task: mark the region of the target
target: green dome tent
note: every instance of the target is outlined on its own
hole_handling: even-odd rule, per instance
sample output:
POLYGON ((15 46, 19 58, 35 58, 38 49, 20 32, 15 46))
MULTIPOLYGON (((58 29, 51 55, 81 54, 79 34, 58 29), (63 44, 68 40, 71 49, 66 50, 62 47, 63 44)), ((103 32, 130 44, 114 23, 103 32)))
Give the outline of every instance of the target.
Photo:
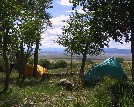
POLYGON ((89 83, 91 83, 97 81, 101 79, 105 76, 109 76, 114 78, 118 78, 127 77, 119 62, 117 58, 111 57, 113 58, 109 58, 107 59, 102 63, 98 65, 93 66, 90 70, 89 68, 89 70, 84 76, 84 80, 89 83))

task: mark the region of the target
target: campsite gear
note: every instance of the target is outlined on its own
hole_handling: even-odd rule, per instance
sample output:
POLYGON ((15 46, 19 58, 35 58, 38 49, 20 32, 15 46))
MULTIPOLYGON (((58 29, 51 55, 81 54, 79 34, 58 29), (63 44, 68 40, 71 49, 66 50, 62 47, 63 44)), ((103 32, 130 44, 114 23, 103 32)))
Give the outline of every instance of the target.
POLYGON ((107 76, 115 78, 120 78, 127 77, 119 62, 117 58, 111 57, 113 58, 110 58, 106 59, 103 63, 96 65, 95 65, 90 69, 89 70, 84 76, 84 80, 88 82, 89 83, 91 83, 97 81, 101 79, 105 76, 107 76))
MULTIPOLYGON (((42 76, 44 73, 47 74, 48 74, 48 73, 47 69, 46 69, 39 65, 37 65, 37 76, 42 77, 42 76)), ((33 70, 34 66, 32 65, 27 65, 25 71, 25 75, 29 77, 29 76, 33 76, 33 70)))

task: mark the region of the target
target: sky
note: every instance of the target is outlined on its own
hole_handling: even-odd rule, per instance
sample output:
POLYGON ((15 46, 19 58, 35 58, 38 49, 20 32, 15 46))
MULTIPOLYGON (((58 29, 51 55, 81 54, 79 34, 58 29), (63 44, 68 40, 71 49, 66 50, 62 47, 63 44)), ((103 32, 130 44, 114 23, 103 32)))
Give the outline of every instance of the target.
MULTIPOLYGON (((66 23, 61 21, 69 19, 69 15, 71 15, 72 9, 72 4, 68 2, 70 1, 68 0, 53 0, 52 6, 54 7, 52 8, 47 10, 50 14, 51 12, 52 18, 50 20, 52 23, 52 27, 48 27, 47 30, 42 33, 41 48, 64 48, 64 47, 54 42, 54 40, 57 40, 57 35, 63 34, 62 33, 62 28, 65 24, 66 26, 66 23)), ((109 48, 113 48, 126 49, 130 49, 130 45, 131 47, 130 43, 125 43, 121 44, 113 41, 111 39, 111 42, 109 44, 109 48)), ((80 8, 82 7, 78 7, 77 10, 81 13, 83 13, 82 9, 80 8)))

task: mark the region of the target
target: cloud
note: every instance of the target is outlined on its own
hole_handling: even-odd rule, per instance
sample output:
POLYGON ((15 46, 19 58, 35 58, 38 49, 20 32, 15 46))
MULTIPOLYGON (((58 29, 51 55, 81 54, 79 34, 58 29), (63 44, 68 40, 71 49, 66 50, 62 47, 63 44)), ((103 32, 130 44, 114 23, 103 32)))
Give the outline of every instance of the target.
MULTIPOLYGON (((61 20, 65 20, 69 19, 69 16, 61 15, 58 17, 52 18, 50 19, 52 23, 52 28, 48 28, 47 30, 42 33, 42 37, 43 39, 41 41, 41 48, 63 48, 63 46, 59 45, 60 44, 54 42, 54 40, 57 40, 57 35, 60 35, 62 32, 62 27, 67 24, 61 20)), ((110 38, 109 48, 113 48, 126 49, 131 49, 131 45, 129 41, 129 43, 125 43, 121 44, 117 42, 115 42, 111 39, 110 38)))
POLYGON ((68 2, 72 0, 61 0, 56 2, 63 6, 72 6, 72 3, 68 2))
POLYGON ((73 10, 65 11, 71 13, 71 12, 75 13, 76 10, 78 13, 86 13, 82 10, 82 6, 81 8, 73 10))
POLYGON ((111 38, 110 37, 109 48, 113 48, 124 49, 131 49, 131 42, 126 43, 125 41, 125 37, 123 37, 122 40, 123 44, 119 43, 120 42, 116 42, 111 38))
POLYGON ((41 40, 41 48, 63 48, 63 46, 61 46, 57 43, 53 41, 56 40, 57 40, 57 36, 53 36, 43 35, 44 37, 45 38, 41 40))
POLYGON ((52 22, 52 26, 55 27, 53 26, 61 27, 65 25, 65 23, 63 23, 63 20, 65 20, 69 19, 69 16, 61 15, 58 17, 56 17, 49 20, 52 22))
POLYGON ((53 48, 58 47, 58 44, 53 41, 56 40, 57 40, 57 36, 55 31, 55 34, 53 34, 48 31, 47 31, 43 33, 42 36, 41 44, 41 48, 53 48))
POLYGON ((112 40, 109 42, 109 47, 112 48, 125 49, 131 49, 131 42, 127 43, 123 42, 125 43, 122 44, 118 42, 116 42, 112 40))
POLYGON ((62 29, 60 28, 52 28, 54 29, 49 29, 46 31, 50 34, 54 35, 55 34, 60 35, 62 33, 62 29))
POLYGON ((41 48, 63 48, 63 46, 61 46, 57 43, 53 42, 56 40, 57 40, 57 35, 63 34, 62 33, 62 28, 66 23, 61 20, 66 20, 70 17, 69 16, 61 15, 58 17, 52 18, 50 19, 52 23, 52 28, 48 28, 47 30, 42 33, 41 48))

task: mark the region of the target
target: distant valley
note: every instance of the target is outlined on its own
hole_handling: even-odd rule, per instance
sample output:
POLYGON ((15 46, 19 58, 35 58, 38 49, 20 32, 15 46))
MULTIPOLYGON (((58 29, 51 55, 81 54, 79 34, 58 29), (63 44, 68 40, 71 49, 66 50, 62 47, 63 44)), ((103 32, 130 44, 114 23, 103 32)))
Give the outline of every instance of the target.
MULTIPOLYGON (((104 48, 104 52, 107 54, 121 54, 122 56, 122 54, 126 55, 130 55, 131 54, 131 50, 129 49, 125 49, 111 48, 104 48)), ((59 53, 62 54, 66 54, 65 50, 64 52, 65 48, 44 48, 46 49, 41 49, 40 53, 47 54, 55 54, 59 53)))
MULTIPOLYGON (((88 56, 88 58, 95 59, 105 59, 109 57, 122 57, 126 60, 131 60, 131 50, 129 49, 125 49, 111 48, 104 48, 104 52, 106 52, 101 54, 102 55, 96 56, 88 56)), ((64 48, 44 48, 39 51, 39 56, 54 56, 52 57, 57 56, 58 56, 59 59, 60 56, 64 56, 68 54, 64 51, 66 49, 64 48)), ((77 56, 79 55, 75 55, 75 57, 77 56)))

